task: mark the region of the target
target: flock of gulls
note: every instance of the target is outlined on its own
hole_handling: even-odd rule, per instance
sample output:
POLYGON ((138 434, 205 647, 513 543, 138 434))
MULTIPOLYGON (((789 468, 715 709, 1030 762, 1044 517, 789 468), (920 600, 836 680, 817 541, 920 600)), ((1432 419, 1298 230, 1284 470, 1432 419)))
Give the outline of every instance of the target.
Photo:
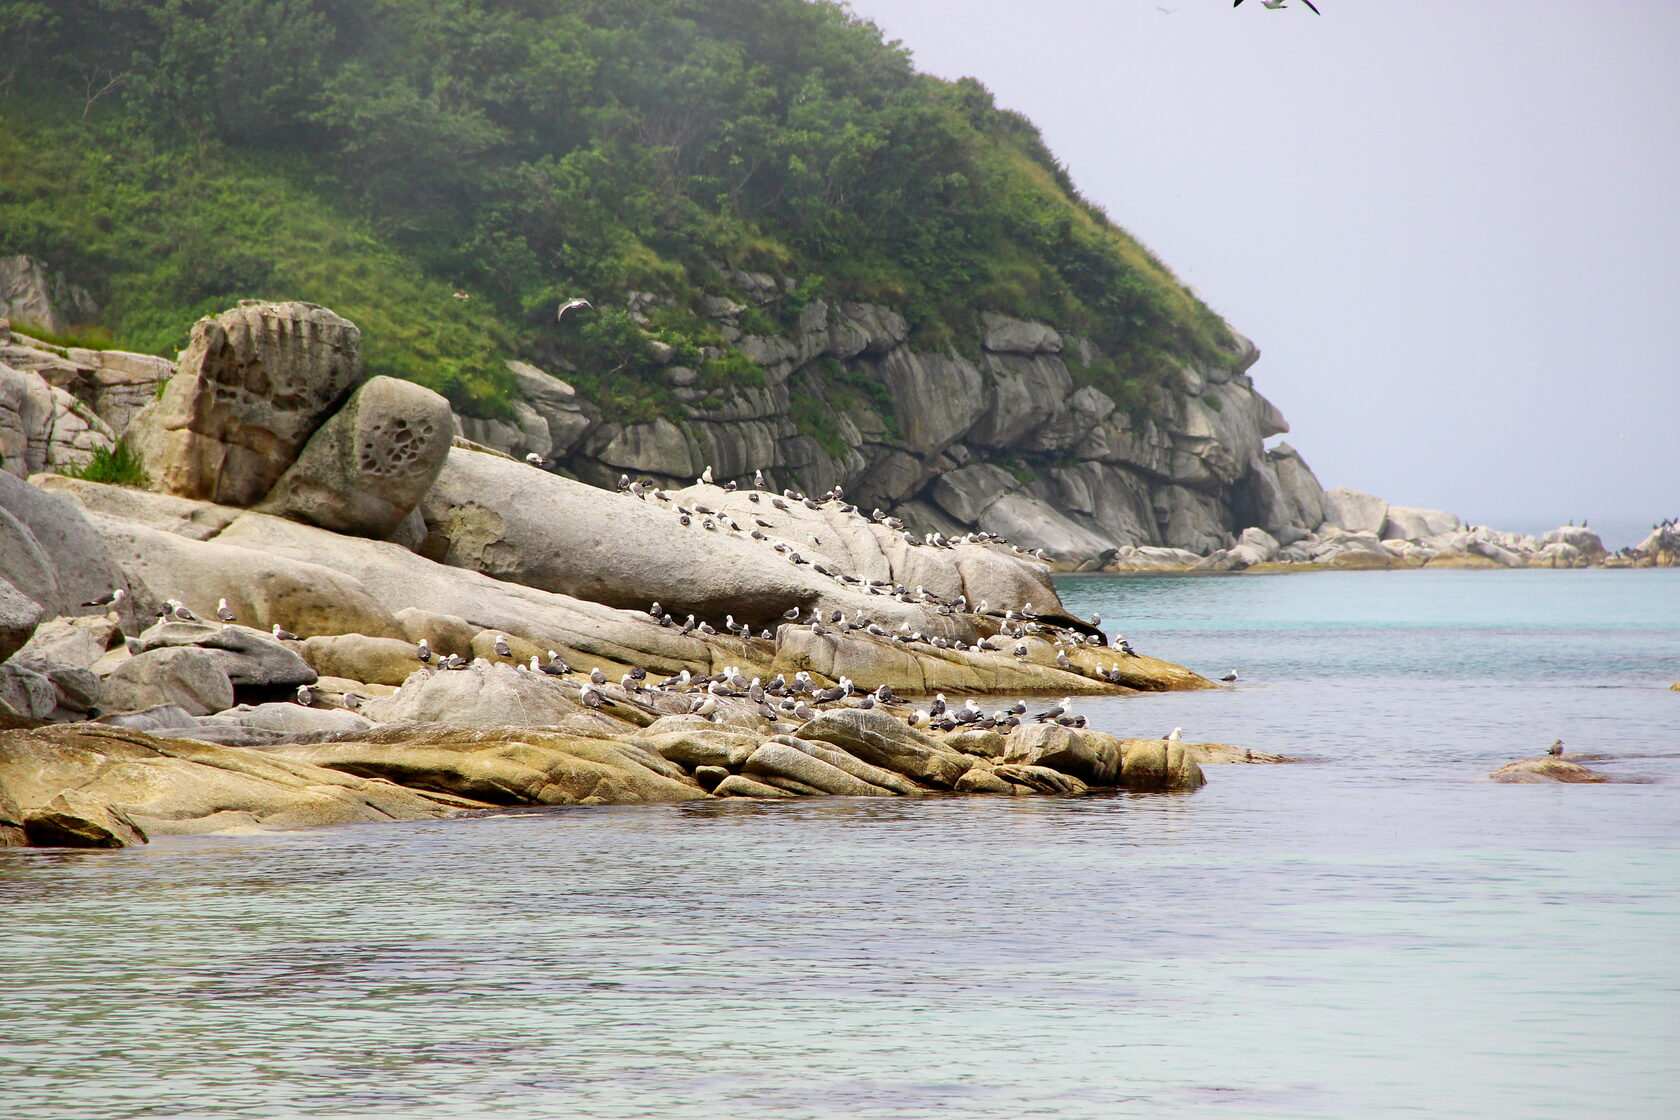
MULTIPOLYGON (((988 712, 969 700, 955 706, 940 692, 924 710, 899 699, 888 684, 866 689, 844 675, 833 685, 821 685, 805 671, 763 679, 731 666, 710 675, 685 670, 655 681, 644 666, 634 664, 614 683, 599 666, 584 672, 555 650, 525 659, 516 656, 507 633, 493 632, 493 659, 436 653, 423 637, 414 650, 419 664, 437 671, 487 671, 497 663, 574 686, 580 704, 593 710, 628 703, 652 713, 668 712, 669 704, 657 708, 648 702, 654 693, 685 695, 690 714, 717 720, 722 703, 743 701, 769 723, 802 723, 836 707, 889 709, 913 727, 937 731, 994 730, 1006 734, 1027 721, 1077 728, 1087 725, 1069 697, 1031 714, 1024 700, 988 712)), ((762 532, 773 524, 758 516, 745 528, 729 513, 697 503, 687 507, 656 486, 622 476, 618 488, 640 500, 666 504, 682 523, 768 543, 789 560, 864 592, 923 607, 941 616, 973 614, 994 620, 997 632, 972 643, 922 632, 906 622, 891 630, 860 608, 853 611, 788 608, 776 628, 801 628, 815 635, 857 636, 902 646, 1006 654, 1024 662, 1030 658, 1029 638, 1049 643, 1056 649, 1055 664, 1067 672, 1085 672, 1067 656, 1070 649, 1107 646, 1121 658, 1140 656, 1123 634, 1108 641, 1100 630, 1101 616, 1090 618, 1093 634, 1040 617, 1029 602, 1016 609, 995 609, 985 600, 971 605, 963 594, 949 600, 924 587, 854 576, 802 558, 792 545, 762 532)), ((745 497, 787 512, 794 506, 862 515, 837 486, 816 499, 791 490, 771 493, 760 471, 745 497)), ((887 527, 911 547, 949 548, 964 543, 1001 545, 1032 556, 992 533, 973 533, 953 539, 933 532, 919 538, 878 508, 867 520, 887 527)), ((718 634, 720 628, 689 613, 681 620, 656 601, 644 613, 659 626, 707 636, 718 634)), ((767 627, 759 630, 728 615, 721 631, 744 641, 774 641, 777 635, 767 627)), ((169 598, 157 611, 158 621, 210 624, 180 601, 169 598)), ((1119 660, 1093 670, 1097 677, 1115 685, 1125 682, 1119 660)), ((121 588, 83 604, 87 607, 117 607, 128 594, 121 588)), ((223 597, 212 614, 216 622, 232 626, 238 617, 223 597)), ((314 706, 318 690, 304 684, 295 691, 298 704, 314 706)), ((269 632, 276 641, 297 642, 300 636, 275 623, 269 632)), ((354 712, 368 698, 347 691, 342 704, 354 712)), ((696 482, 717 486, 709 466, 696 482)), ((140 651, 140 639, 127 637, 129 652, 140 651)), ((538 467, 544 462, 534 454, 526 459, 538 467)), ((722 488, 734 492, 739 484, 728 481, 722 488)), ((1235 682, 1234 669, 1221 680, 1235 682)), ((1176 741, 1177 727, 1166 737, 1176 741)))

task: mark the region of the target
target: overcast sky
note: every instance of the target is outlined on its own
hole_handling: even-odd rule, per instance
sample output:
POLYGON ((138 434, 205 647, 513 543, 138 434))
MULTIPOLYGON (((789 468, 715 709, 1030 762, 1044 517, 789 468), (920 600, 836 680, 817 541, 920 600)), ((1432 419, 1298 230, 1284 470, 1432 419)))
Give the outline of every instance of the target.
POLYGON ((1666 0, 1317 0, 1322 18, 1295 3, 1283 11, 1205 0, 855 0, 852 7, 912 50, 920 69, 946 77, 977 76, 1003 105, 1031 116, 1079 185, 1263 351, 1254 380, 1292 422, 1289 437, 1326 486, 1349 485, 1402 504, 1447 508, 1475 522, 1526 528, 1591 517, 1595 526, 1680 513, 1680 1, 1666 0))

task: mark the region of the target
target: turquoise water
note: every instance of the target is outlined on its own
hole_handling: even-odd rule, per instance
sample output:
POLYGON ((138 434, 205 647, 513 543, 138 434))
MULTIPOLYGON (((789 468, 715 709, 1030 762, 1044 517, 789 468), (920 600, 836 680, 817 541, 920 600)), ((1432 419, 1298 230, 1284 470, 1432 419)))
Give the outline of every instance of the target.
POLYGON ((1238 667, 1244 687, 1223 692, 1104 699, 1082 705, 1097 727, 1132 734, 1167 730, 1316 758, 1308 765, 1210 767, 1210 786, 1194 794, 1050 799, 823 800, 509 813, 481 819, 175 840, 115 853, 0 851, 0 1114, 19 1120, 80 1117, 1514 1117, 1680 1116, 1680 692, 1680 572, 1406 572, 1247 577, 1072 578, 1062 585, 1069 604, 1123 629, 1137 646, 1215 674, 1238 667), (1645 782, 1584 787, 1494 786, 1485 773, 1556 739, 1617 756, 1600 767, 1645 782))

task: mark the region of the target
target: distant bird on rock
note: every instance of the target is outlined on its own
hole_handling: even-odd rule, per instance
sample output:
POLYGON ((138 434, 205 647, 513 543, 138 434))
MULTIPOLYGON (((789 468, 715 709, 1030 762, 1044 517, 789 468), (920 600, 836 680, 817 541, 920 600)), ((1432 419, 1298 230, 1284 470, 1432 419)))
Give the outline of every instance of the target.
POLYGON ((128 594, 124 588, 116 588, 92 600, 82 603, 82 607, 118 606, 128 594))
POLYGON ((236 614, 229 607, 226 598, 219 598, 216 611, 216 615, 219 620, 225 624, 230 624, 236 621, 236 614))
POLYGON ((526 462, 538 468, 544 467, 548 461, 546 458, 535 452, 530 452, 524 457, 526 462))
POLYGON ((1237 681, 1239 677, 1237 670, 1231 669, 1228 673, 1220 678, 1224 683, 1232 683, 1237 681))
POLYGON ((559 306, 557 313, 557 321, 563 318, 567 312, 581 307, 593 309, 592 304, 586 299, 582 297, 574 297, 559 306))
POLYGON ((274 623, 272 629, 272 635, 276 640, 285 641, 296 641, 300 640, 298 635, 282 628, 279 623, 274 623))
POLYGON ((1182 729, 1176 726, 1164 737, 1166 742, 1176 744, 1182 742, 1182 729))
POLYGON ((1563 747, 1563 740, 1557 739, 1548 750, 1548 755, 1554 757, 1562 757, 1564 752, 1563 747))

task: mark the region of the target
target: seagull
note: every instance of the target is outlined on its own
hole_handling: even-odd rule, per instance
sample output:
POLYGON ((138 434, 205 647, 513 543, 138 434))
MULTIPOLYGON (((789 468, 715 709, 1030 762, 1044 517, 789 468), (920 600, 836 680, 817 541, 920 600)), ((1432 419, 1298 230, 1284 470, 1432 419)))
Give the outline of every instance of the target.
POLYGON ((298 635, 284 629, 277 623, 274 623, 272 629, 272 635, 276 640, 283 641, 299 641, 298 635))
POLYGON ((494 650, 497 655, 501 657, 512 657, 512 651, 506 635, 498 635, 497 639, 494 645, 494 650))
POLYGON ((1057 720, 1069 712, 1072 705, 1071 697, 1064 697, 1060 703, 1053 706, 1044 712, 1039 713, 1033 717, 1038 722, 1043 723, 1057 720))
POLYGON ((419 660, 424 664, 430 664, 433 656, 427 639, 423 638, 418 641, 418 650, 417 655, 419 660))
POLYGON ((1228 673, 1219 679, 1226 683, 1231 683, 1237 681, 1239 676, 1237 670, 1231 669, 1228 673))
POLYGON ((297 689, 296 696, 297 702, 303 706, 308 707, 313 706, 314 694, 311 688, 307 685, 301 685, 297 689))
POLYGON ((540 468, 546 465, 548 460, 536 452, 530 452, 524 457, 526 462, 533 466, 540 468))
POLYGON ((126 589, 116 588, 92 600, 82 603, 82 607, 115 606, 120 604, 127 595, 126 589))
MULTIPOLYGON (((1283 10, 1289 0, 1260 0, 1263 7, 1274 10, 1283 10)), ((1302 0, 1302 3, 1316 14, 1322 15, 1311 0, 1302 0)), ((1234 0, 1233 8, 1239 6, 1244 0, 1234 0)))
POLYGON ((1548 755, 1555 757, 1562 757, 1563 753, 1563 740, 1557 739, 1548 750, 1548 755))
POLYGON ((1164 738, 1165 742, 1176 744, 1182 742, 1182 729, 1175 726, 1164 738))
POLYGON ((226 598, 221 598, 218 602, 216 613, 219 620, 225 624, 229 624, 236 621, 236 614, 229 608, 226 598))
POLYGON ((582 705, 594 709, 600 709, 605 699, 592 683, 587 683, 580 689, 579 700, 582 705))
POLYGON ((711 485, 715 482, 711 465, 707 465, 697 481, 702 484, 711 485))
POLYGON ((586 299, 582 297, 574 297, 559 306, 557 313, 557 321, 563 318, 568 311, 581 307, 593 308, 592 304, 586 299))

